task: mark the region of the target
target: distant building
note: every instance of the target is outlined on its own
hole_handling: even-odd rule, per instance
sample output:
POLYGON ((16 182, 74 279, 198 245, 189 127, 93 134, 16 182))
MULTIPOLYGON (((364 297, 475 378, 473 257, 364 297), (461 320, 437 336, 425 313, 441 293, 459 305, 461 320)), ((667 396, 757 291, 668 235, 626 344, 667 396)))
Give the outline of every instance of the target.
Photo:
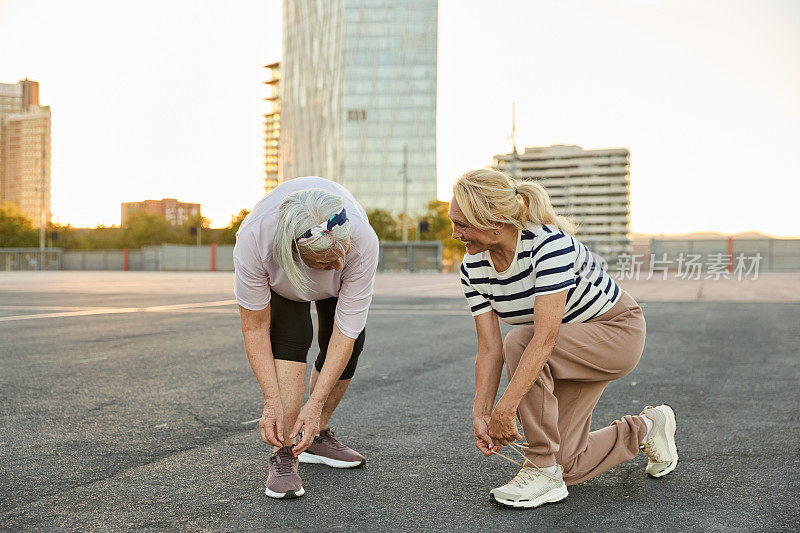
POLYGON ((281 109, 280 100, 280 63, 276 62, 264 66, 268 71, 268 78, 264 83, 268 88, 268 95, 264 98, 268 103, 268 110, 264 117, 265 126, 264 130, 265 136, 265 192, 268 193, 282 182, 281 169, 279 162, 280 116, 281 109))
POLYGON ((15 84, 0 83, 0 202, 7 202, 16 206, 38 227, 43 223, 48 224, 51 218, 50 197, 50 168, 51 114, 49 106, 39 106, 39 84, 35 81, 24 79, 15 84))
POLYGON ((630 216, 630 151, 625 148, 587 150, 575 145, 553 145, 545 147, 528 147, 522 153, 516 152, 494 156, 494 167, 517 179, 535 180, 545 188, 557 213, 569 217, 580 225, 576 235, 591 251, 609 260, 622 253, 632 253, 629 236, 630 216))
POLYGON ((166 218, 172 226, 180 226, 188 219, 193 216, 201 214, 201 204, 179 202, 175 199, 168 198, 160 200, 147 200, 140 202, 130 202, 121 204, 121 224, 125 225, 130 215, 136 212, 143 211, 149 214, 153 214, 160 215, 166 218))
POLYGON ((438 1, 357 0, 314 2, 303 0, 283 0, 283 56, 281 60, 281 120, 280 161, 284 180, 306 175, 318 175, 343 184, 366 209, 382 208, 396 214, 402 212, 406 195, 409 213, 421 213, 437 195, 436 135, 438 1))

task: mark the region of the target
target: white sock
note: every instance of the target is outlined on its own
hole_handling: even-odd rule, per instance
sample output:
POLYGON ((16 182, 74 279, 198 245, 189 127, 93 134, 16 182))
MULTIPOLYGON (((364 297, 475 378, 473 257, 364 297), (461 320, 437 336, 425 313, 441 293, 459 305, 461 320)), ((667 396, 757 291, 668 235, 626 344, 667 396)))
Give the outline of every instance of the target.
POLYGON ((554 465, 550 467, 540 467, 541 470, 546 472, 549 473, 553 474, 557 473, 558 469, 558 465, 554 465))
POLYGON ((646 425, 647 429, 646 435, 644 437, 643 442, 647 440, 649 437, 653 427, 653 423, 648 417, 642 416, 641 418, 643 419, 646 425))

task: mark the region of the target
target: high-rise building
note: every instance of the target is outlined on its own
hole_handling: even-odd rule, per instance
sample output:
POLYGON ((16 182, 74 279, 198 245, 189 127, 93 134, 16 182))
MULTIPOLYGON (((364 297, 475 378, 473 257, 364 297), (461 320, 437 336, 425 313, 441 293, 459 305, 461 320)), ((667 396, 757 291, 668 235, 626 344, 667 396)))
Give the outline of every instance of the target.
POLYGON ((279 162, 280 118, 280 63, 276 62, 264 66, 268 73, 268 78, 264 83, 268 88, 268 94, 263 100, 267 101, 268 109, 264 115, 265 167, 265 192, 268 193, 281 183, 281 170, 279 162))
POLYGON ((135 212, 143 211, 149 214, 154 214, 164 216, 172 226, 179 226, 186 222, 190 217, 201 214, 201 204, 180 202, 175 199, 167 198, 160 200, 147 200, 140 202, 130 202, 121 204, 121 224, 125 225, 131 214, 135 212))
POLYGON ((400 214, 406 202, 410 213, 420 213, 436 195, 436 120, 438 0, 397 1, 393 0, 334 0, 323 2, 283 0, 283 56, 281 62, 281 127, 280 158, 284 180, 305 175, 317 175, 343 183, 367 209, 379 208, 400 214))
POLYGON ((554 145, 545 147, 530 147, 519 153, 515 151, 494 156, 494 167, 517 179, 535 180, 545 188, 557 213, 568 217, 579 224, 576 235, 589 249, 610 261, 621 253, 630 253, 629 227, 630 223, 630 174, 629 170, 630 152, 625 148, 587 150, 575 145, 554 145))
POLYGON ((39 106, 39 84, 35 81, 24 79, 15 84, 0 84, 0 202, 7 202, 17 206, 38 228, 43 223, 48 224, 51 218, 50 201, 50 166, 51 114, 49 106, 39 106))

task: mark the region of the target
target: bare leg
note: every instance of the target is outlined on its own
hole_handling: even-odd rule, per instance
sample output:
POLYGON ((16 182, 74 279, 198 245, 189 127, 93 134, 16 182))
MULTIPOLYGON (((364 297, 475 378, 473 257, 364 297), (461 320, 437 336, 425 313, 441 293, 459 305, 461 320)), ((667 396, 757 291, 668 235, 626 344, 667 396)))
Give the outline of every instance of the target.
POLYGON ((305 389, 306 363, 294 361, 280 360, 275 360, 277 379, 279 386, 284 415, 283 430, 284 444, 289 445, 293 443, 289 441, 289 436, 295 423, 304 399, 305 389))
MULTIPOLYGON (((334 411, 340 402, 348 387, 351 379, 339 380, 334 387, 328 397, 323 407, 320 419, 320 430, 327 428, 331 417, 334 411)), ((312 372, 310 383, 310 391, 313 392, 319 374, 315 368, 312 372)))

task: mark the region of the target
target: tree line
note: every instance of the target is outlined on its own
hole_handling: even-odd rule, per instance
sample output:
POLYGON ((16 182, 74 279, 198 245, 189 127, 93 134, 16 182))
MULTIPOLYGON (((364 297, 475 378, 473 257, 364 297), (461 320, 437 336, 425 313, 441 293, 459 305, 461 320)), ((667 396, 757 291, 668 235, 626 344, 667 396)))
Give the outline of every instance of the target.
MULTIPOLYGON (((77 228, 70 225, 49 224, 45 233, 48 247, 67 249, 112 249, 131 248, 168 243, 192 245, 197 243, 197 233, 199 228, 202 244, 234 244, 236 232, 249 211, 243 210, 232 216, 230 224, 224 228, 210 228, 210 220, 199 215, 189 217, 181 226, 172 226, 164 216, 137 211, 131 214, 125 224, 118 226, 99 226, 92 228, 77 228)), ((0 205, 0 247, 39 247, 39 229, 13 205, 6 203, 0 205)))
MULTIPOLYGON (((441 241, 443 246, 443 263, 446 269, 458 264, 466 251, 463 243, 452 238, 452 225, 448 216, 449 206, 448 202, 433 200, 428 205, 426 212, 416 219, 409 217, 407 228, 409 241, 441 241)), ((370 222, 380 241, 402 241, 403 214, 396 215, 384 210, 377 209, 366 212, 370 222)))
MULTIPOLYGON (((139 248, 150 245, 171 244, 193 245, 197 243, 197 232, 199 227, 202 244, 234 245, 236 232, 249 211, 243 209, 232 216, 229 225, 223 228, 211 228, 208 219, 199 215, 191 217, 179 226, 172 226, 165 217, 140 211, 132 213, 123 226, 98 226, 94 228, 76 228, 69 225, 49 224, 46 231, 47 246, 65 249, 104 249, 139 248)), ((448 215, 449 203, 435 200, 429 203, 426 213, 408 221, 408 239, 412 241, 421 240, 437 240, 442 242, 445 265, 461 259, 465 251, 463 244, 451 238, 451 225, 448 215)), ((13 205, 4 203, 0 207, 0 247, 39 247, 39 229, 13 205)), ((384 210, 376 209, 368 212, 369 221, 381 241, 402 241, 403 215, 396 215, 384 210)))

